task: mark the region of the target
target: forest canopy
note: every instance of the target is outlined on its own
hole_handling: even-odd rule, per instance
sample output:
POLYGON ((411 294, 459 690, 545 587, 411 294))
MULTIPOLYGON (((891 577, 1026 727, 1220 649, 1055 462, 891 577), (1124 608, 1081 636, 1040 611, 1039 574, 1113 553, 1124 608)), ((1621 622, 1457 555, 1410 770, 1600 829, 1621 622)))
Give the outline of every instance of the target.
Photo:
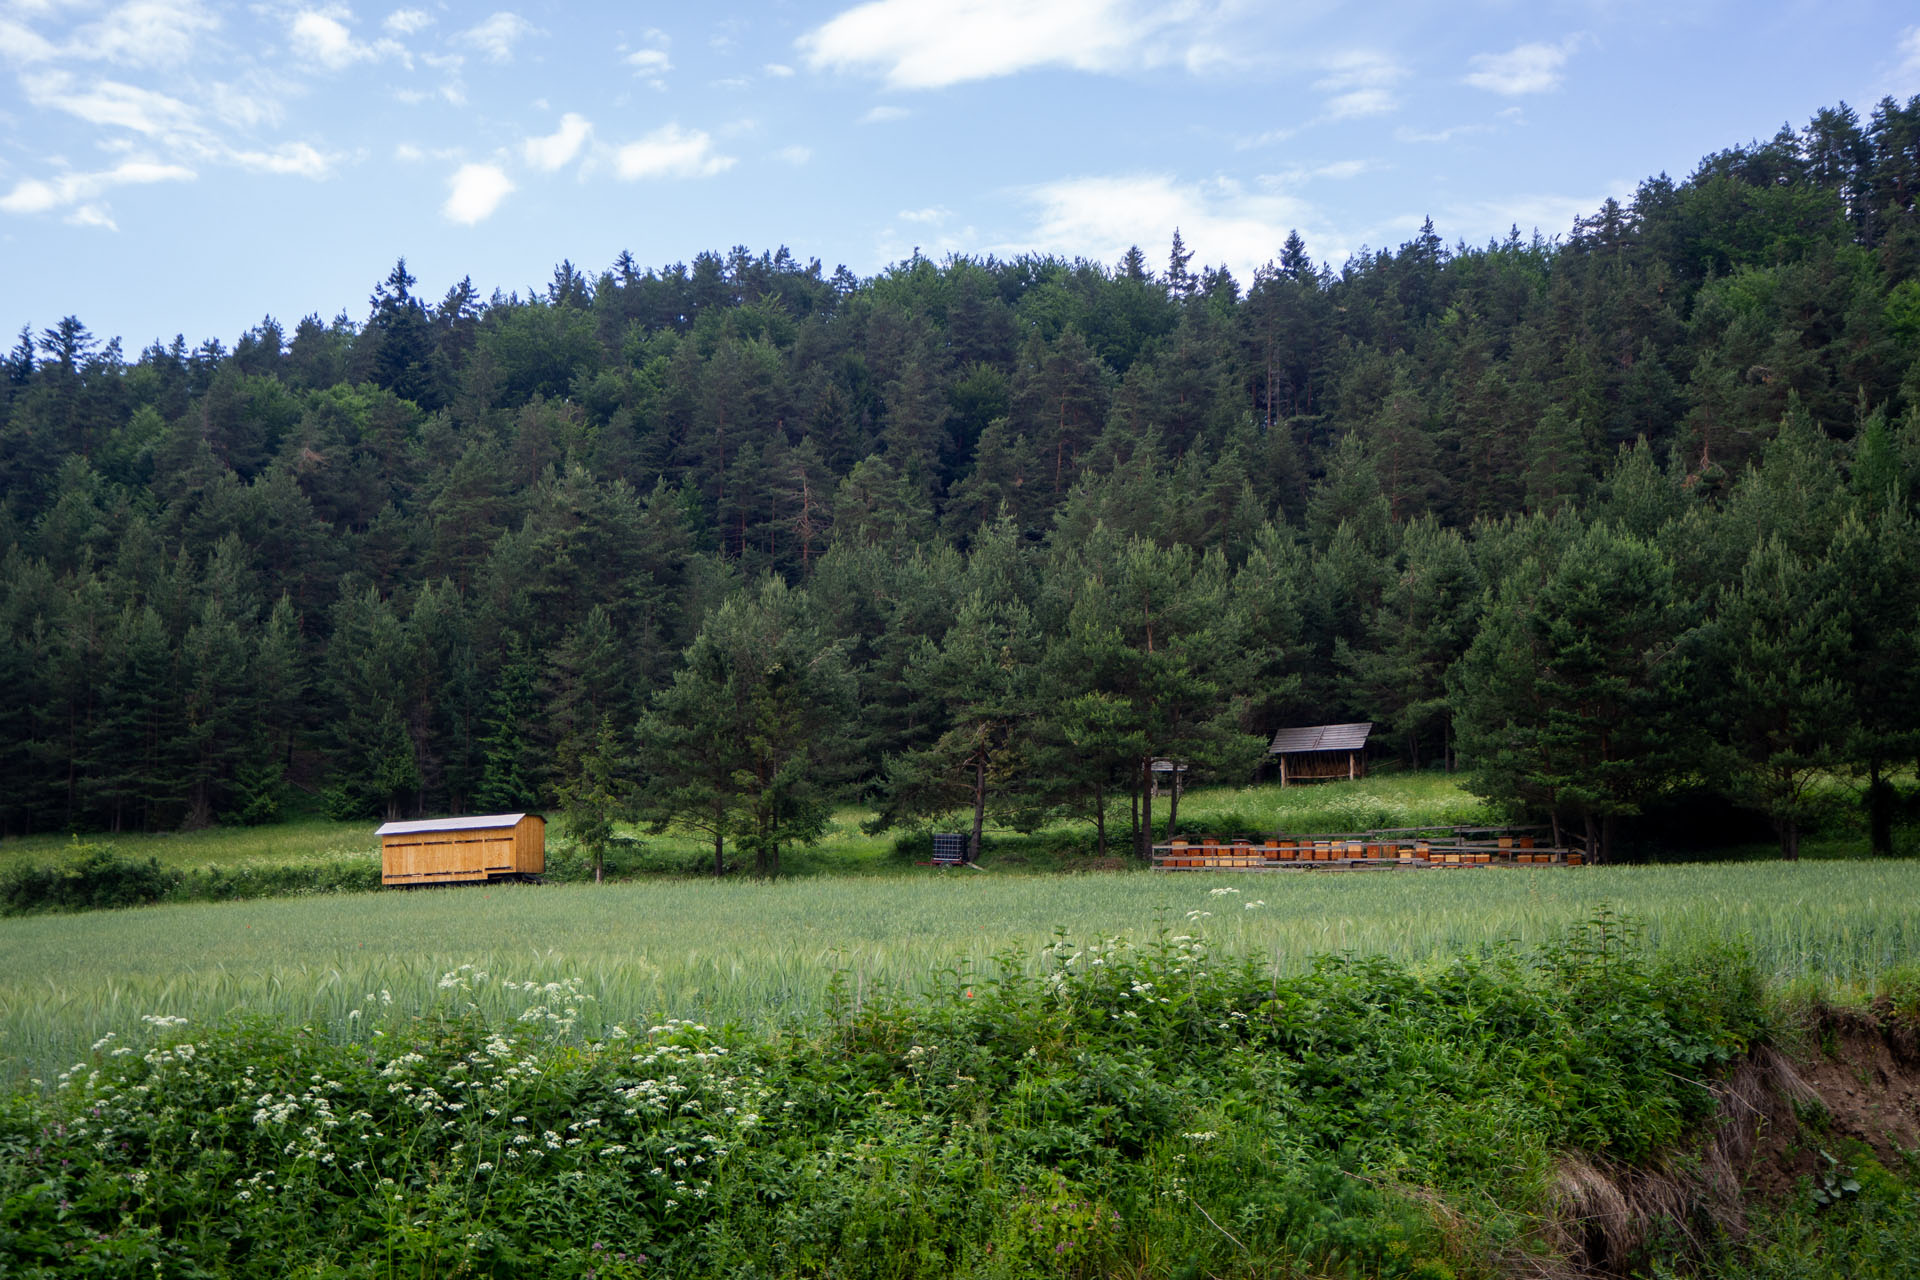
POLYGON ((1920 212, 1920 97, 1860 116, 1843 105, 1605 204, 1562 236, 1448 245, 1430 222, 1406 244, 1321 265, 1294 234, 1250 281, 1194 264, 1177 232, 1164 269, 1137 250, 1115 265, 1053 257, 909 259, 872 278, 745 247, 651 269, 626 254, 595 276, 563 261, 543 288, 485 299, 465 280, 434 301, 399 261, 356 318, 264 320, 233 342, 153 344, 132 358, 73 317, 18 335, 0 381, 0 834, 273 820, 297 784, 344 818, 542 807, 631 809, 705 830, 771 872, 835 801, 859 794, 895 823, 960 811, 1018 822, 1081 812, 1148 838, 1152 759, 1187 760, 1196 778, 1247 779, 1279 725, 1366 719, 1409 767, 1462 766, 1484 793, 1610 842, 1613 823, 1680 789, 1712 792, 1771 820, 1789 857, 1821 776, 1861 778, 1886 850, 1896 775, 1920 755, 1920 212))

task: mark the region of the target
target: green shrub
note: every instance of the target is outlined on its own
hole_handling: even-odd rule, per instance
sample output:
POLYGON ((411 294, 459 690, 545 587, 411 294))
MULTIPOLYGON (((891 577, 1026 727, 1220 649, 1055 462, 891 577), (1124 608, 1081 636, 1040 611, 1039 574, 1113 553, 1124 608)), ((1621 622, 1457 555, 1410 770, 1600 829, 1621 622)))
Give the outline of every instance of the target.
POLYGON ((50 866, 21 862, 0 871, 0 914, 15 915, 46 911, 77 911, 135 906, 161 901, 181 883, 180 873, 162 868, 154 857, 138 860, 124 858, 108 847, 76 842, 72 846, 73 861, 50 866))

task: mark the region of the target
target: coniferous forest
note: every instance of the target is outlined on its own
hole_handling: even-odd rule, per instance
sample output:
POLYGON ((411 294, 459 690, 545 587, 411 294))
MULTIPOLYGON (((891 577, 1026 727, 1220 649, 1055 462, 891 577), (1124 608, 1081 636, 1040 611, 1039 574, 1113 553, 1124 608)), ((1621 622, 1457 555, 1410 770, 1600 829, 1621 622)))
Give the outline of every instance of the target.
POLYGON ((1321 265, 1296 235, 1250 280, 1196 262, 1182 244, 1117 262, 912 258, 871 279, 744 247, 650 270, 626 254, 595 275, 566 262, 526 293, 420 295, 403 259, 374 289, 364 315, 263 322, 234 341, 124 348, 70 318, 19 334, 0 391, 0 832, 149 830, 274 820, 298 789, 343 818, 556 807, 586 826, 629 813, 698 830, 764 872, 856 795, 888 822, 1094 817, 1100 843, 1125 848, 1166 820, 1145 784, 1157 756, 1189 761, 1194 779, 1250 779, 1276 727, 1366 719, 1406 767, 1463 769, 1482 792, 1612 850, 1619 823, 1687 796, 1770 822, 1785 857, 1836 778, 1863 800, 1875 851, 1892 849, 1920 747, 1920 97, 1860 115, 1843 106, 1606 203, 1563 235, 1449 245, 1430 223, 1406 244, 1321 265))

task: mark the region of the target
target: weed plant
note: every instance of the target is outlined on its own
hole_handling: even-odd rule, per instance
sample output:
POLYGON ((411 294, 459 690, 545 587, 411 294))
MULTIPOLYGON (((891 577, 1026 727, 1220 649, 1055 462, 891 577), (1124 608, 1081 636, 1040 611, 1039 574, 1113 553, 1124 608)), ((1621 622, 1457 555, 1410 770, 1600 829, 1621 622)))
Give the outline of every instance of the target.
POLYGON ((1541 1258, 1554 1156, 1574 1150, 1632 1163, 1671 1151, 1714 1109, 1713 1078, 1766 1031, 1752 959, 1735 947, 1660 962, 1629 946, 1609 915, 1548 947, 1458 956, 1424 974, 1384 957, 1321 957, 1291 976, 1214 954, 1194 936, 1051 942, 1037 954, 944 971, 929 994, 868 993, 844 970, 830 984, 830 1018, 812 1030, 757 1033, 680 1021, 618 1023, 575 981, 512 981, 467 964, 439 975, 430 1007, 403 1014, 389 992, 360 993, 338 1027, 257 1016, 206 1025, 157 1013, 99 1040, 43 1092, 15 1093, 0 1111, 0 1273, 38 1279, 83 1274, 284 1275, 1042 1277, 1113 1275, 1442 1277, 1489 1274, 1495 1258, 1541 1258))

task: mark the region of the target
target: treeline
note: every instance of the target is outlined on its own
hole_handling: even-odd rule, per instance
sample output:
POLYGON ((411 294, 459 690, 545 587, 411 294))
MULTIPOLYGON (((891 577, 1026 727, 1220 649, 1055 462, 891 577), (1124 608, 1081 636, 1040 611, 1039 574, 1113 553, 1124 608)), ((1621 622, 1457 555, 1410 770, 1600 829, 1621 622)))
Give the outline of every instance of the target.
POLYGON ((1430 225, 1406 245, 1322 268, 1296 236, 1244 287, 1223 269, 1196 268, 1176 233, 1168 263, 915 258, 871 280, 744 248, 653 271, 623 257, 595 279, 563 262, 547 287, 483 301, 465 281, 433 305, 401 264, 375 289, 365 321, 262 322, 233 345, 153 344, 132 361, 74 319, 19 337, 0 399, 0 831, 148 828, 275 817, 290 783, 321 790, 336 814, 408 814, 556 805, 602 815, 638 801, 745 845, 768 870, 833 797, 860 789, 902 821, 957 806, 1021 816, 1110 809, 1144 841, 1147 763, 1176 755, 1202 776, 1246 777, 1276 725, 1368 718, 1411 765, 1458 761, 1488 790, 1606 841, 1615 819, 1678 787, 1710 788, 1772 817, 1790 854, 1816 775, 1857 771, 1875 799, 1875 846, 1888 847, 1892 772, 1919 753, 1913 518, 1920 474, 1920 97, 1859 119, 1844 106, 1606 205, 1567 237, 1445 247, 1430 225))

